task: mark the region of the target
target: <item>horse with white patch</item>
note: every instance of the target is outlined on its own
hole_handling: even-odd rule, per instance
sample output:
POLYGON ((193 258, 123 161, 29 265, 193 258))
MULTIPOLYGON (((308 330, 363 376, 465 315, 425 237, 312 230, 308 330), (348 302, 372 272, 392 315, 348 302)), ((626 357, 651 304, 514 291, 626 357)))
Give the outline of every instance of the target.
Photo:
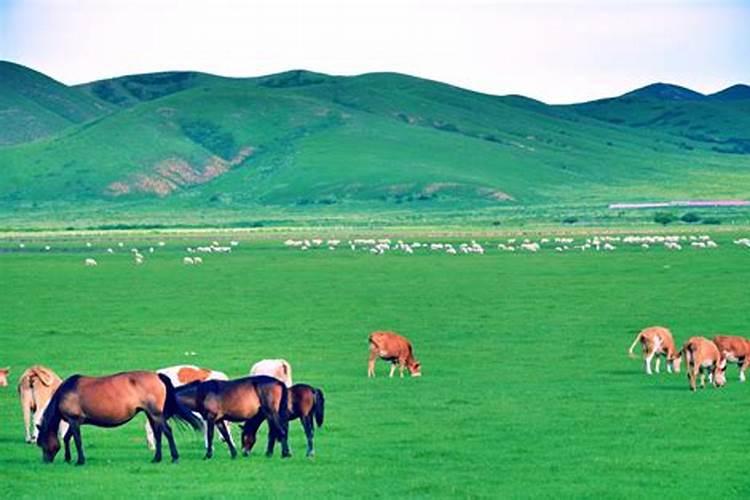
MULTIPOLYGON (((157 373, 167 376, 175 388, 195 382, 201 382, 211 380, 229 380, 228 376, 222 372, 192 365, 177 365, 157 370, 157 373)), ((155 440, 151 426, 147 420, 145 426, 147 443, 149 448, 153 450, 155 447, 155 440)), ((204 435, 206 446, 207 444, 206 427, 204 424, 204 435)), ((203 419, 199 414, 194 412, 199 418, 203 419)), ((231 441, 231 431, 229 434, 231 441)))
POLYGON ((249 373, 252 376, 258 376, 263 375, 273 377, 283 382, 288 389, 293 385, 292 378, 292 371, 290 363, 284 359, 263 359, 252 366, 249 373))

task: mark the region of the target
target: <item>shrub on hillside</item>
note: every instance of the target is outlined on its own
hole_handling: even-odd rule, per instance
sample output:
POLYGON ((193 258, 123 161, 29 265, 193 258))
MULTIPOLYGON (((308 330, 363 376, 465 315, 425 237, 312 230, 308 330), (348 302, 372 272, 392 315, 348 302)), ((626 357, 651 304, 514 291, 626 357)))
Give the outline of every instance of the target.
POLYGON ((719 225, 721 224, 721 220, 717 218, 704 218, 701 223, 707 225, 719 225))
POLYGON ((565 224, 574 224, 578 222, 579 222, 579 218, 576 216, 568 216, 564 218, 563 217, 562 222, 565 224))
POLYGON ((661 224, 665 226, 675 221, 677 217, 673 214, 668 212, 657 212, 654 217, 654 222, 661 224))
POLYGON ((683 222, 693 224, 691 223, 696 223, 701 221, 702 218, 697 214, 693 212, 687 212, 680 218, 683 222))

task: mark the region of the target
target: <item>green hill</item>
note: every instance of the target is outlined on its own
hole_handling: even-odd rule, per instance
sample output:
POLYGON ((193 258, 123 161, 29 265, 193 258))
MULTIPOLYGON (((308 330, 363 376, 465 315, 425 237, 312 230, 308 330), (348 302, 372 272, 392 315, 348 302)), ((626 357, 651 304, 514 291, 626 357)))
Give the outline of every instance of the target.
POLYGON ((48 136, 74 125, 86 122, 109 113, 112 107, 35 71, 13 63, 0 61, 0 146, 27 142, 48 136))
POLYGON ((130 76, 63 89, 102 112, 81 123, 62 128, 46 139, 0 148, 0 206, 11 207, 32 203, 104 203, 113 208, 149 207, 153 210, 270 207, 281 210, 326 207, 344 211, 394 208, 459 210, 467 208, 545 204, 603 204, 613 201, 683 198, 746 197, 750 184, 750 157, 743 141, 750 135, 750 101, 672 98, 664 89, 572 106, 552 106, 520 96, 501 97, 472 92, 437 82, 391 73, 338 77, 298 70, 259 78, 236 79, 189 72, 130 76))

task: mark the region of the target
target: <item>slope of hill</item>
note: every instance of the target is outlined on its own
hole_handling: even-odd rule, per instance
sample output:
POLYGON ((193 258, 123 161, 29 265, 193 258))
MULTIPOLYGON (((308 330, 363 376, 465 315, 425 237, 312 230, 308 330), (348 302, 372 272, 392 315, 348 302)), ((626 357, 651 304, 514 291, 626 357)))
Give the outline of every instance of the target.
POLYGON ((31 141, 51 135, 73 125, 82 123, 110 113, 110 106, 33 70, 10 62, 0 61, 0 145, 16 144, 31 141))
POLYGON ((737 85, 715 94, 708 96, 677 86, 662 84, 654 84, 616 98, 599 100, 565 107, 573 110, 582 115, 616 125, 662 132, 694 141, 704 147, 719 153, 742 154, 750 153, 750 99, 744 99, 750 87, 737 85))
POLYGON ((552 106, 520 96, 491 96, 401 74, 383 73, 344 78, 303 71, 293 71, 258 78, 234 79, 196 73, 165 73, 117 78, 72 89, 107 108, 108 115, 64 130, 44 140, 0 149, 0 205, 9 206, 34 202, 78 203, 105 202, 124 210, 131 206, 208 208, 269 206, 302 209, 325 206, 348 210, 378 207, 463 209, 473 207, 551 203, 587 203, 681 197, 744 197, 750 186, 750 155, 722 153, 727 142, 709 142, 701 135, 683 133, 693 122, 711 127, 732 126, 744 134, 747 109, 742 101, 725 102, 632 96, 573 106, 552 106), (677 108, 688 125, 656 117, 677 108))

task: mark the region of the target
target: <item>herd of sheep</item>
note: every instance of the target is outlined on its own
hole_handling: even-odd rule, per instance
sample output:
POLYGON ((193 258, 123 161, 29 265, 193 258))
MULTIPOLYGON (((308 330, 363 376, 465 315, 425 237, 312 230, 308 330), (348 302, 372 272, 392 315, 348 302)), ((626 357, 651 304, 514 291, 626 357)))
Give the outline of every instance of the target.
MULTIPOLYGON (((427 242, 395 240, 389 238, 373 239, 353 239, 347 240, 314 238, 310 239, 288 239, 283 243, 286 247, 305 251, 315 249, 327 249, 332 251, 342 248, 357 251, 367 252, 374 255, 382 255, 388 252, 398 252, 411 255, 417 252, 437 252, 451 255, 464 254, 477 254, 482 255, 492 248, 505 252, 524 252, 535 253, 541 250, 553 250, 557 252, 580 251, 610 252, 622 247, 637 247, 644 250, 659 247, 677 251, 687 248, 700 249, 712 249, 720 247, 709 235, 630 235, 622 236, 560 237, 522 238, 508 238, 496 244, 486 242, 482 245, 475 240, 461 243, 441 242, 427 242)), ((734 239, 734 244, 750 248, 750 238, 734 239)))

